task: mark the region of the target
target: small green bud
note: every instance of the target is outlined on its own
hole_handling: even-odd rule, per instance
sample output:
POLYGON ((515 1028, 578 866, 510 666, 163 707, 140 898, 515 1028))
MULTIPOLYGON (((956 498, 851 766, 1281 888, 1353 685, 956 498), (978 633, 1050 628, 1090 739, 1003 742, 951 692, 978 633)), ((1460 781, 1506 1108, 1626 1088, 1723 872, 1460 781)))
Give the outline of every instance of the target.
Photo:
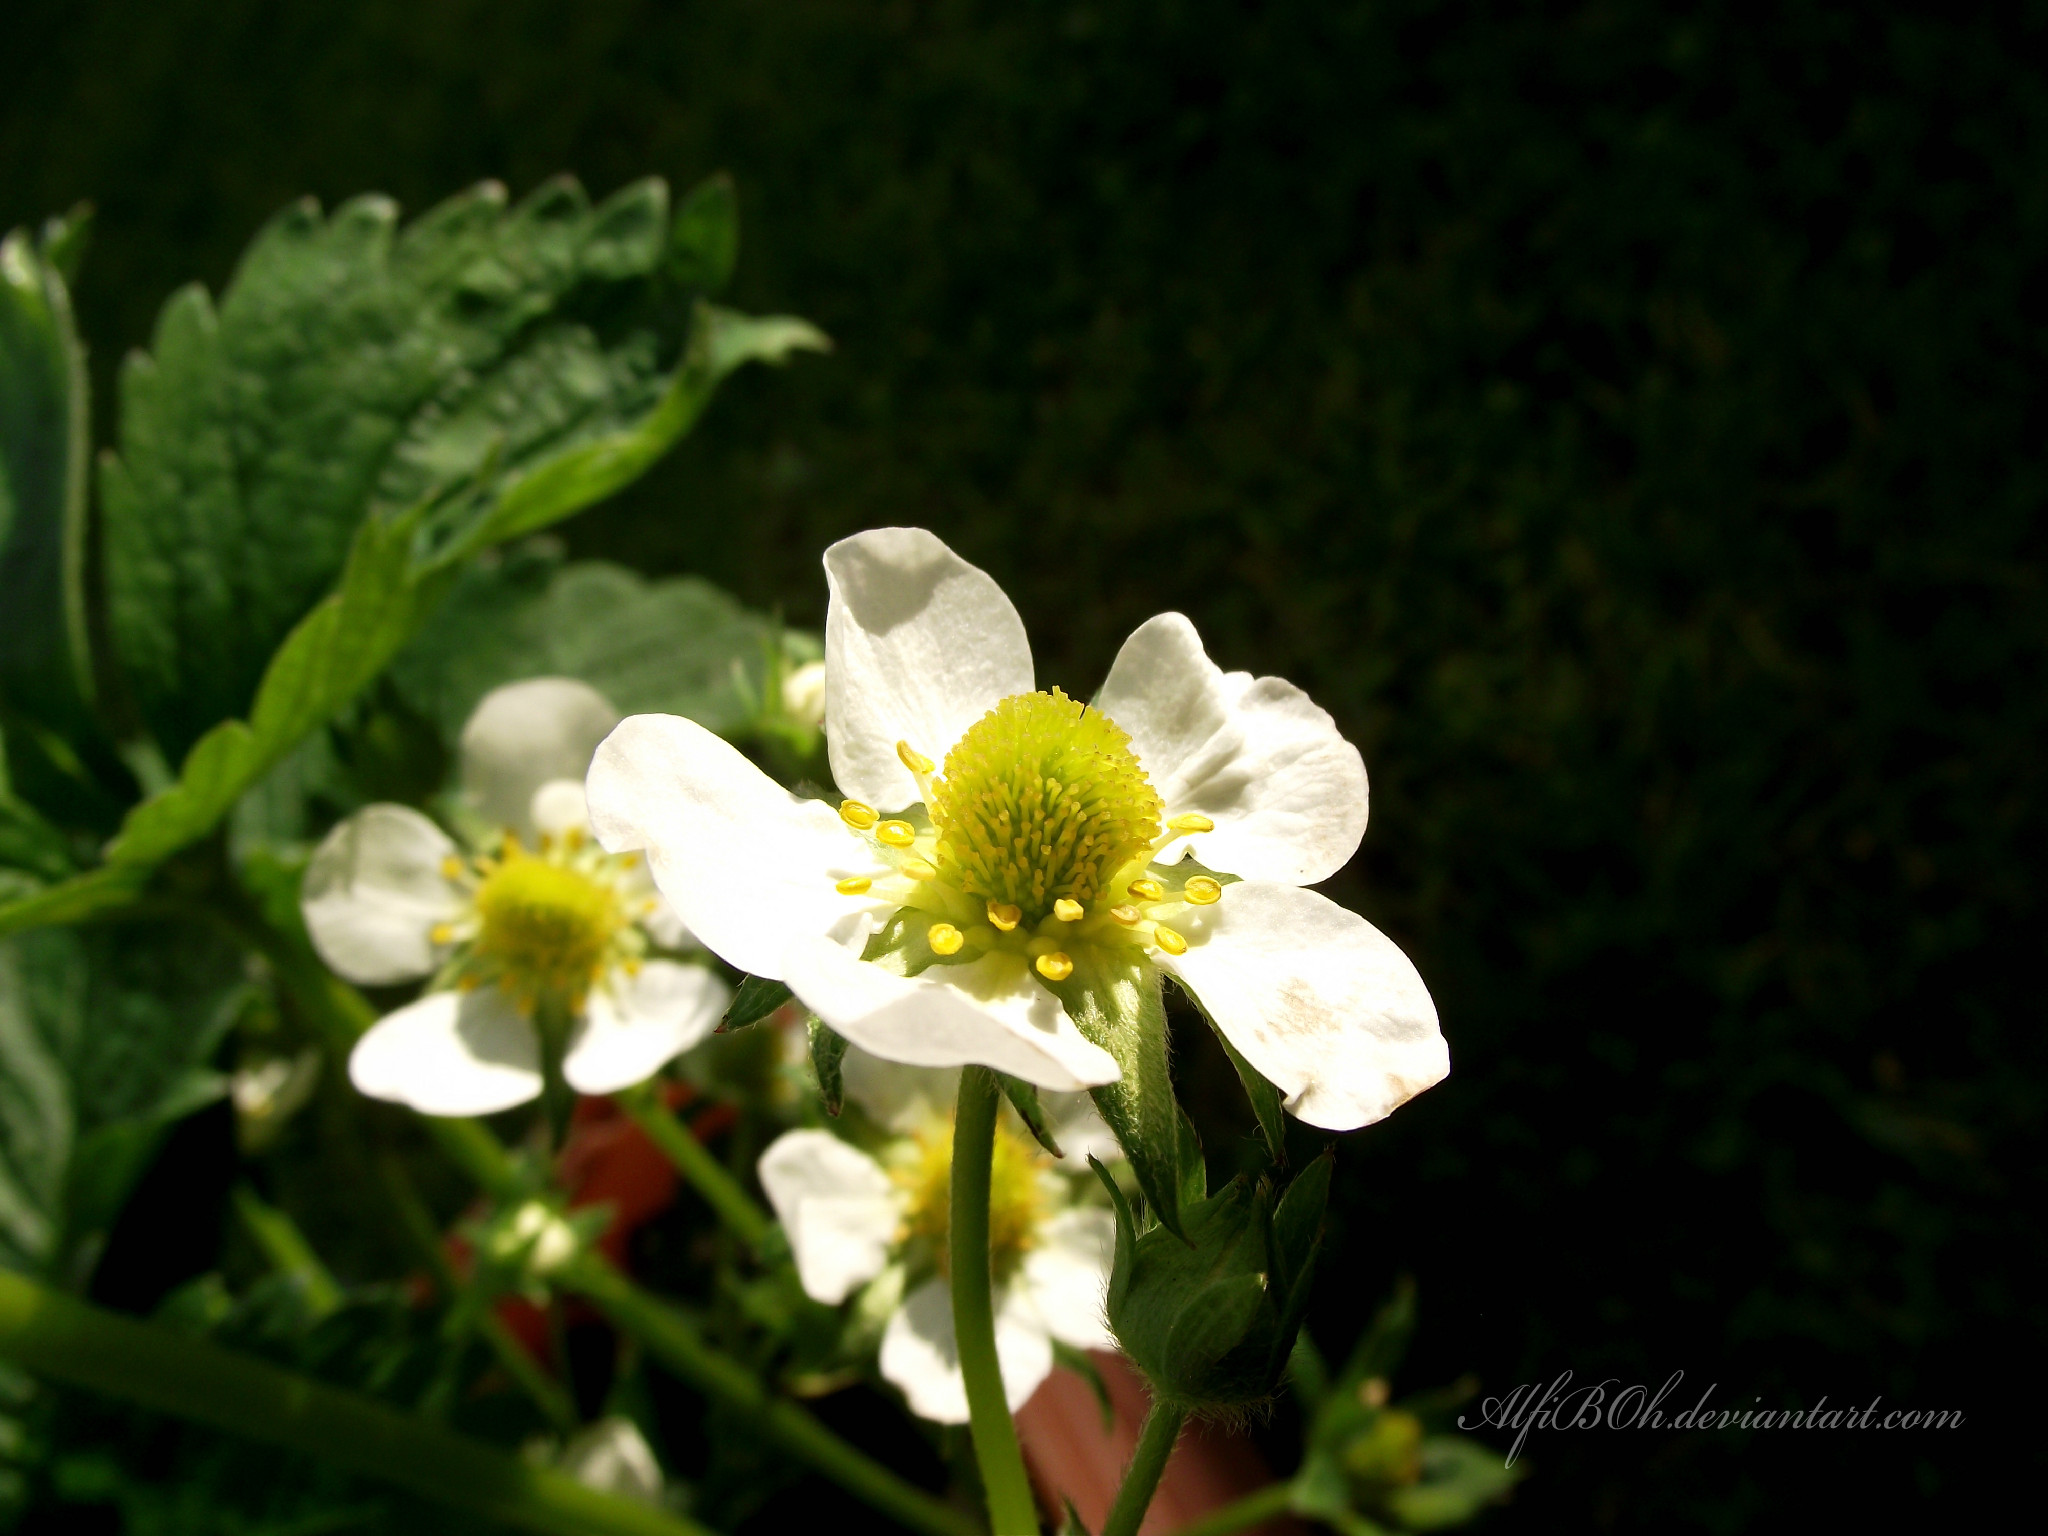
POLYGON ((1277 1199, 1270 1183, 1236 1179, 1211 1196, 1199 1174, 1184 1170, 1180 1205, 1186 1240, 1156 1224, 1140 1234, 1128 1201, 1100 1164, 1095 1164, 1116 1208, 1117 1242, 1107 1308, 1110 1325, 1126 1355, 1138 1366, 1159 1398, 1190 1410, 1242 1408, 1271 1396, 1279 1385, 1304 1312, 1329 1184, 1331 1159, 1327 1155, 1312 1162, 1277 1199))

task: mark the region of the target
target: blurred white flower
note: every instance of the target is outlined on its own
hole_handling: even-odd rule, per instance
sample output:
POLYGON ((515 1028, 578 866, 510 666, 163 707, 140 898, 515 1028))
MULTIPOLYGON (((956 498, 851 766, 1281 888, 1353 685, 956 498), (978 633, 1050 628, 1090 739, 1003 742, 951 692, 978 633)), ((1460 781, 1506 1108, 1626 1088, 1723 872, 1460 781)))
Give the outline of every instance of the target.
POLYGON ((822 724, 825 712, 826 682, 826 669, 823 661, 811 661, 795 668, 785 675, 781 690, 783 711, 789 718, 814 729, 822 724))
POLYGON ((1446 1075, 1449 1060, 1431 999, 1411 962, 1367 921, 1306 889, 1349 861, 1367 825, 1365 766, 1327 714, 1286 681, 1220 671, 1183 615, 1155 616, 1127 640, 1092 705, 1036 690, 1023 624, 997 584, 923 529, 878 529, 828 549, 825 730, 833 773, 847 800, 838 809, 785 792, 724 741, 684 718, 635 715, 600 746, 587 781, 594 827, 608 849, 647 851, 656 883, 705 944, 740 970, 783 982, 833 1029, 877 1055, 916 1065, 983 1064, 1052 1089, 1116 1082, 1117 1062, 1073 1017, 1131 1016, 1130 993, 1176 975, 1245 1060, 1276 1085, 1297 1117, 1335 1131, 1371 1123, 1446 1075), (1188 867, 1162 861, 1175 844, 1204 861, 1188 867))
POLYGON ((644 957, 649 942, 671 950, 690 942, 687 930, 654 888, 638 856, 608 854, 591 839, 580 777, 594 747, 618 714, 588 685, 564 679, 536 679, 499 688, 480 703, 462 734, 462 773, 467 802, 504 826, 494 845, 466 853, 428 817, 402 805, 372 804, 337 826, 313 855, 302 890, 302 908, 314 946, 337 974, 362 985, 392 985, 436 975, 437 986, 372 1026, 351 1053, 350 1078, 362 1092, 441 1116, 491 1113, 533 1099, 543 1088, 538 1022, 564 1021, 562 1075, 580 1093, 606 1093, 632 1086, 711 1032, 730 998, 725 984, 704 967, 644 957))
MULTIPOLYGON (((846 1091, 890 1137, 871 1155, 826 1130, 796 1130, 782 1136, 761 1156, 759 1177, 789 1239, 801 1283, 813 1299, 834 1306, 862 1286, 879 1296, 888 1313, 880 1345, 879 1367, 922 1418, 964 1424, 969 1418, 945 1265, 956 1072, 902 1067, 850 1049, 843 1064, 846 1091)), ((1115 1156, 1115 1143, 1084 1095, 1046 1095, 1044 1104, 1065 1157, 1056 1163, 1006 1117, 996 1137, 990 1195, 991 1263, 996 1286, 996 1344, 1007 1396, 1013 1409, 1027 1400, 1052 1369, 1054 1339, 1078 1348, 1113 1348, 1104 1321, 1104 1299, 1115 1240, 1111 1213, 1076 1201, 1095 1192, 1085 1156, 1115 1156)))
POLYGON ((559 1468, 595 1490, 658 1507, 663 1502, 664 1484, 660 1466, 642 1433, 630 1419, 615 1415, 595 1421, 577 1432, 561 1450, 558 1461, 559 1468))

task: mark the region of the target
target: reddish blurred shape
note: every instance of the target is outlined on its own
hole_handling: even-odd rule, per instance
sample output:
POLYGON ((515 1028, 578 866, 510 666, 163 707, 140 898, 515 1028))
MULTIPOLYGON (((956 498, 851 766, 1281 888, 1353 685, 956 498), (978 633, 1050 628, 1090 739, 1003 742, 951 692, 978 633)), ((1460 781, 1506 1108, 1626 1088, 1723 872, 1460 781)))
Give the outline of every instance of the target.
MULTIPOLYGON (((1090 1386, 1075 1372, 1057 1368, 1016 1417, 1029 1472, 1041 1503, 1048 1510, 1063 1515, 1063 1501, 1070 1501, 1087 1529, 1100 1531, 1112 1503, 1125 1465, 1136 1446, 1150 1396, 1138 1375, 1118 1353, 1090 1352, 1109 1392, 1114 1418, 1106 1431, 1099 1402, 1090 1386)), ((1275 1481, 1251 1440, 1213 1424, 1192 1421, 1185 1427, 1140 1530, 1146 1536, 1165 1536, 1275 1481)), ((1282 1517, 1245 1528, 1251 1536, 1291 1536, 1306 1529, 1298 1520, 1282 1517)))

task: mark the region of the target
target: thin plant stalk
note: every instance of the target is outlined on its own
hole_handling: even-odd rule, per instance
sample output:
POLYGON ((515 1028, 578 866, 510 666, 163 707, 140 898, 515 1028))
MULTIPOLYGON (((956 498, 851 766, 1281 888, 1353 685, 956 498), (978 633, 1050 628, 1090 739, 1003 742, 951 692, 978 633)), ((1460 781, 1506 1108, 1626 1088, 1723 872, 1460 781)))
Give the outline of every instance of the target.
POLYGON ((1265 1521, 1287 1514, 1292 1508, 1294 1493, 1292 1482, 1279 1482, 1264 1487, 1179 1529, 1174 1536, 1229 1536, 1265 1521))
POLYGON ((972 1439, 996 1536, 1036 1536, 1038 1519, 1000 1369, 994 1330, 989 1213, 994 1134, 1002 1090, 994 1073, 983 1066, 968 1066, 962 1070, 954 1131, 949 1210, 950 1283, 956 1344, 968 1401, 972 1439))
POLYGON ((1137 1446, 1127 1467, 1117 1494, 1100 1536, 1136 1536, 1176 1444, 1186 1416, 1184 1409, 1156 1399, 1146 1417, 1137 1446))
POLYGON ((597 1491, 554 1469, 534 1465, 426 1420, 185 1334, 111 1312, 51 1291, 21 1276, 0 1271, 0 1355, 37 1374, 258 1441, 303 1452, 358 1474, 396 1485, 428 1499, 544 1536, 710 1536, 706 1529, 685 1518, 597 1491))
POLYGON ((661 1101, 658 1079, 616 1095, 616 1101, 711 1208, 732 1233, 758 1256, 773 1227, 772 1218, 757 1204, 725 1166, 661 1101))

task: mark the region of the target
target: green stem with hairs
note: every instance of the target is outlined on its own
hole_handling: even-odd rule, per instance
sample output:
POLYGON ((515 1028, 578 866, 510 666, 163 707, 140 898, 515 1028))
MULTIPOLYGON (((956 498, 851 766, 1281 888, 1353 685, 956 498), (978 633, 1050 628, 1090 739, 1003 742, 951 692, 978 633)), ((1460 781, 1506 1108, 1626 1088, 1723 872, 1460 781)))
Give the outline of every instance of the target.
POLYGON ((619 1104, 738 1239, 758 1256, 773 1227, 772 1218, 753 1200, 737 1179, 663 1103, 657 1079, 614 1096, 619 1104))
POLYGON ((995 1342, 990 1240, 990 1200, 994 1137, 1002 1092, 996 1074, 984 1067, 970 1065, 962 1070, 954 1131, 949 1210, 949 1262, 954 1331, 969 1406, 971 1435, 996 1536, 1036 1536, 1039 1523, 1003 1381, 995 1342))
POLYGON ((428 1499, 544 1536, 708 1536, 705 1528, 681 1517, 599 1492, 554 1469, 526 1464, 512 1455, 366 1397, 347 1392, 193 1337, 95 1307, 44 1288, 21 1276, 0 1271, 0 1355, 39 1375, 256 1440, 304 1452, 355 1473, 397 1485, 428 1499))
POLYGON ((1187 1414, 1184 1409, 1156 1399, 1146 1417, 1141 1433, 1100 1536, 1136 1536, 1174 1448, 1187 1414))
POLYGON ((1173 1536, 1228 1536, 1269 1519, 1288 1514, 1292 1509, 1294 1491, 1292 1482, 1279 1482, 1260 1489, 1178 1530, 1173 1536))

